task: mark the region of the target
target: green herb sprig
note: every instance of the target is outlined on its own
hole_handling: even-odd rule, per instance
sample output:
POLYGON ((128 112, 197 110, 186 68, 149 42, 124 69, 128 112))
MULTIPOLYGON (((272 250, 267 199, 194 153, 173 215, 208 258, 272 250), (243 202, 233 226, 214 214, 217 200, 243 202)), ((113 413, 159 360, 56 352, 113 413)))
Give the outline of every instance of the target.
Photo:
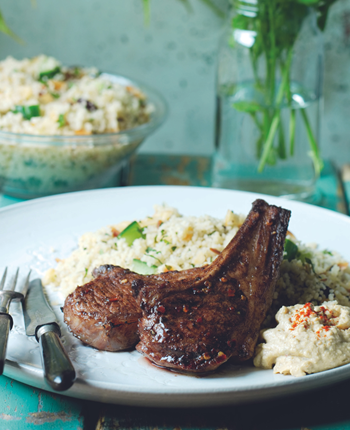
MULTIPOLYGON (((234 103, 233 107, 237 110, 249 114, 258 128, 260 135, 256 143, 256 152, 259 160, 258 171, 262 172, 267 164, 274 165, 278 158, 283 159, 294 155, 296 116, 297 112, 292 103, 292 95, 290 75, 293 56, 293 49, 305 17, 309 14, 309 7, 316 9, 319 29, 324 30, 329 9, 336 0, 259 0, 253 5, 256 9, 254 15, 237 14, 232 21, 232 29, 253 31, 256 35, 254 44, 249 48, 251 61, 255 78, 255 86, 265 99, 263 105, 253 102, 242 102, 234 103), (290 114, 288 138, 289 142, 285 142, 285 135, 281 117, 282 109, 287 106, 290 110, 290 114), (263 57, 266 65, 266 79, 261 79, 258 74, 258 63, 263 57)), ((304 123, 307 137, 310 147, 310 153, 316 174, 319 175, 323 167, 323 163, 316 138, 309 121, 306 108, 298 109, 304 123)), ((233 7, 238 9, 245 3, 241 0, 232 0, 233 7)))
POLYGON ((24 43, 24 41, 13 32, 7 24, 3 15, 0 10, 0 32, 1 32, 11 37, 18 43, 23 45, 24 43))
MULTIPOLYGON (((3 15, 0 10, 0 34, 1 32, 9 36, 15 40, 18 43, 22 45, 24 45, 24 41, 12 31, 10 27, 7 24, 3 15)), ((36 7, 36 0, 31 0, 32 6, 32 7, 36 7)))

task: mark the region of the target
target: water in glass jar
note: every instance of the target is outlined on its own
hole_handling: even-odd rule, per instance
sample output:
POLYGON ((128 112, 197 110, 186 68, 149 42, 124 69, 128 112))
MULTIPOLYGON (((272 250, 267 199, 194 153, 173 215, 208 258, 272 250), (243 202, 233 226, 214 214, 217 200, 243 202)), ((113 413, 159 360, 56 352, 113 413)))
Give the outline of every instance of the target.
POLYGON ((304 110, 312 130, 318 130, 319 99, 311 92, 296 83, 291 82, 291 101, 284 100, 282 106, 269 106, 265 101, 264 95, 251 81, 238 85, 223 85, 218 90, 215 144, 216 145, 213 163, 212 180, 213 186, 217 187, 242 190, 306 200, 313 195, 315 189, 316 177, 310 153, 310 146, 304 118, 300 111, 304 110), (274 139, 274 148, 269 159, 262 172, 258 173, 258 166, 264 143, 262 129, 265 115, 272 115, 276 108, 281 109, 280 125, 274 139), (289 136, 292 132, 291 119, 291 111, 294 110, 295 117, 294 140, 289 136), (284 157, 280 158, 281 153, 278 149, 282 143, 284 147, 284 157))

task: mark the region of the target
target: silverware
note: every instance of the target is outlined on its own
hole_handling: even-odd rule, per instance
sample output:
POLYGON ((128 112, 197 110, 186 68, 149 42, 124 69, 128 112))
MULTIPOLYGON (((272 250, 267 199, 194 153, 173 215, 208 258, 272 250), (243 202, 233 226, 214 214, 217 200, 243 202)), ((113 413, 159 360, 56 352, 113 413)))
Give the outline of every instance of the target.
POLYGON ((3 274, 2 278, 0 282, 0 376, 3 373, 6 356, 7 345, 8 341, 9 333, 13 326, 13 321, 12 317, 9 313, 9 309, 11 301, 21 301, 26 296, 30 275, 30 271, 28 274, 24 284, 20 292, 15 290, 18 279, 19 270, 18 268, 15 274, 8 284, 6 289, 4 289, 5 284, 7 275, 7 267, 3 274))
POLYGON ((26 331, 27 336, 35 336, 40 346, 42 363, 44 371, 44 377, 47 383, 56 391, 63 391, 69 389, 74 383, 76 376, 74 368, 60 340, 61 332, 54 313, 47 301, 45 297, 40 279, 36 279, 30 282, 27 294, 23 306, 26 331))

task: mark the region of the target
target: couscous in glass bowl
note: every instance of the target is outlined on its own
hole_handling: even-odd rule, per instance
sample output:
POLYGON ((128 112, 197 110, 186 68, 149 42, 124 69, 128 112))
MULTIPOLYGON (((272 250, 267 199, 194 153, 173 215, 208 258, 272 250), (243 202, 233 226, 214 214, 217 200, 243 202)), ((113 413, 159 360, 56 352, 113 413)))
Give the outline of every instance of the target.
POLYGON ((35 198, 54 194, 112 186, 118 185, 121 169, 144 140, 159 127, 166 117, 167 107, 163 98, 157 91, 121 76, 104 74, 105 77, 119 84, 138 88, 145 94, 147 101, 152 107, 149 121, 143 124, 127 130, 113 133, 82 135, 41 135, 23 134, 4 131, 0 131, 0 185, 4 194, 23 199, 35 198))

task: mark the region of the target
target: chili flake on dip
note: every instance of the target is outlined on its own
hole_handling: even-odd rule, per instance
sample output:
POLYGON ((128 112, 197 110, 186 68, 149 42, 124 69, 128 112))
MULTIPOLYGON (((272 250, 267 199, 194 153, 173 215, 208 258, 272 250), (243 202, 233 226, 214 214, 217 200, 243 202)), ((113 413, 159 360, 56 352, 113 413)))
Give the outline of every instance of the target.
POLYGON ((283 306, 276 314, 276 319, 279 324, 275 328, 262 331, 261 336, 266 343, 262 343, 257 346, 254 365, 261 368, 270 369, 274 366, 274 373, 290 374, 294 376, 303 376, 307 374, 314 373, 340 366, 350 362, 350 308, 339 305, 336 301, 325 302, 320 306, 315 306, 309 303, 287 307, 283 306))

